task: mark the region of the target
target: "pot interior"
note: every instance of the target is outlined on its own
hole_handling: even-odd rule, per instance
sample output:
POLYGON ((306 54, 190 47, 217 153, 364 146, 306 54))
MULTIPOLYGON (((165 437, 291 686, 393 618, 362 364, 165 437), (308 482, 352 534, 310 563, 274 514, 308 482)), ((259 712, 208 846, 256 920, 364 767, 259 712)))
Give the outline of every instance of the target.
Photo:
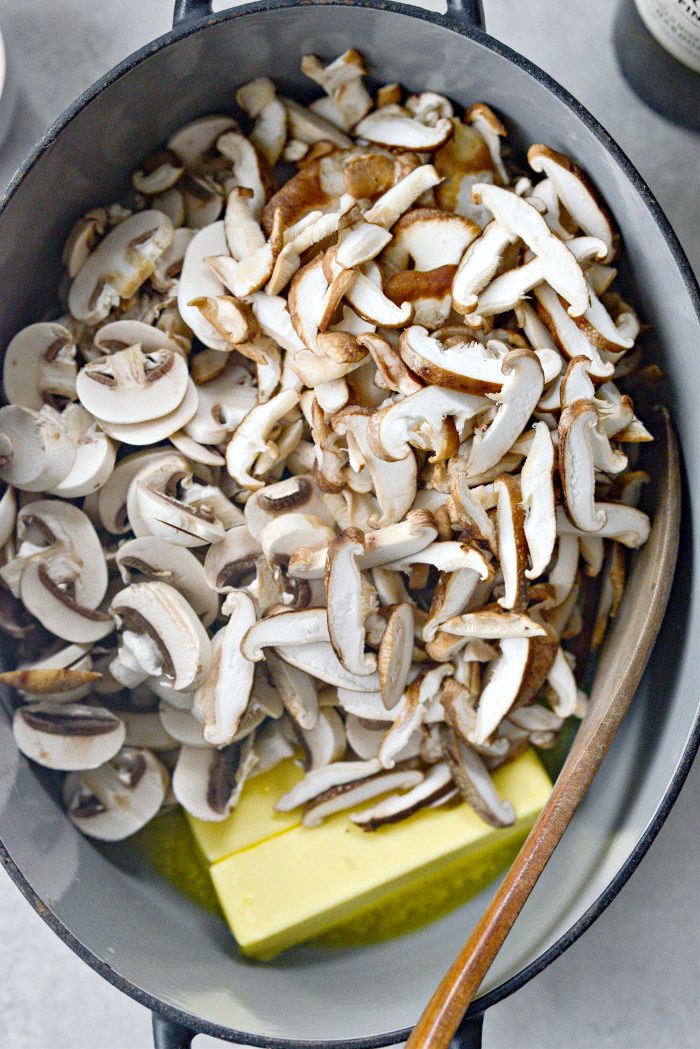
MULTIPOLYGON (((623 233, 627 289, 653 331, 644 338, 649 361, 659 361, 667 377, 662 397, 671 406, 683 450, 689 483, 679 572, 662 635, 631 712, 596 781, 487 978, 485 993, 503 984, 557 941, 593 904, 629 858, 652 819, 682 757, 698 706, 697 647, 700 636, 700 602, 692 522, 700 519, 700 372, 696 365, 700 328, 694 306, 670 245, 625 170, 571 108, 522 65, 414 10, 322 5, 253 12, 224 19, 158 50, 147 49, 132 68, 121 68, 51 142, 14 191, 0 217, 0 348, 23 325, 54 313, 62 242, 75 219, 90 207, 111 201, 123 193, 135 164, 187 119, 210 111, 233 111, 235 87, 256 75, 272 74, 282 90, 304 101, 316 93, 299 71, 300 56, 311 51, 327 60, 354 45, 365 55, 376 80, 445 93, 460 107, 483 98, 504 116, 517 150, 539 140, 572 155, 598 184, 623 233)), ((124 856, 118 866, 74 830, 39 776, 16 752, 7 720, 0 720, 0 835, 16 865, 49 909, 110 973, 197 1017, 258 1039, 339 1040, 388 1035, 412 1024, 482 910, 492 889, 444 919, 405 938, 373 947, 338 951, 310 947, 297 949, 271 964, 255 964, 239 956, 226 927, 124 856)))

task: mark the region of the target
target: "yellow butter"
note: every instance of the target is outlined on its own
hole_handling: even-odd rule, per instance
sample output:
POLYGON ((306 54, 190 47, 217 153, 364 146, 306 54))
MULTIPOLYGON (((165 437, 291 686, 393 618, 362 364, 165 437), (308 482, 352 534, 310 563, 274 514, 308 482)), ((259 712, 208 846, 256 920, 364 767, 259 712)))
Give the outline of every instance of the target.
POLYGON ((188 815, 189 824, 202 855, 208 863, 213 863, 242 850, 250 848, 269 838, 299 826, 301 819, 301 812, 277 813, 274 809, 274 803, 283 794, 290 790, 303 776, 303 769, 294 760, 287 760, 269 771, 247 781, 238 804, 230 816, 222 822, 204 822, 188 815))
MULTIPOLYGON (((505 855, 503 847, 519 843, 536 818, 551 790, 551 781, 534 752, 528 752, 493 775, 498 793, 512 801, 517 823, 502 831, 488 826, 464 803, 452 808, 420 811, 405 821, 368 833, 351 824, 346 813, 336 814, 319 827, 307 828, 299 825, 212 865, 211 878, 231 929, 243 952, 266 959, 292 946, 333 929, 349 917, 370 910, 382 902, 407 897, 408 886, 444 882, 453 885, 458 864, 468 877, 472 865, 494 877, 493 854, 505 855)), ((474 892, 488 882, 476 878, 474 892)), ((456 902, 461 902, 455 885, 456 902)))

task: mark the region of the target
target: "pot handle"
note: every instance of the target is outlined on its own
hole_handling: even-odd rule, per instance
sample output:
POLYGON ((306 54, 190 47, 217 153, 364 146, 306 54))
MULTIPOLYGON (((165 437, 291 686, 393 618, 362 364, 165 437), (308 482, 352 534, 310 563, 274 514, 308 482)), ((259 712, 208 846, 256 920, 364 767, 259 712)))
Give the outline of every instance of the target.
MULTIPOLYGON (((153 1041, 154 1049, 191 1049, 193 1039, 197 1033, 184 1025, 166 1018, 154 1012, 152 1013, 153 1041)), ((474 1017, 465 1018, 456 1033, 450 1045, 450 1049, 482 1049, 483 1013, 474 1017)))
MULTIPOLYGON (((482 0, 446 0, 447 6, 447 15, 458 21, 462 21, 473 27, 484 29, 485 25, 482 0)), ((175 0, 173 16, 173 27, 189 22, 207 18, 213 14, 213 7, 212 0, 175 0)))

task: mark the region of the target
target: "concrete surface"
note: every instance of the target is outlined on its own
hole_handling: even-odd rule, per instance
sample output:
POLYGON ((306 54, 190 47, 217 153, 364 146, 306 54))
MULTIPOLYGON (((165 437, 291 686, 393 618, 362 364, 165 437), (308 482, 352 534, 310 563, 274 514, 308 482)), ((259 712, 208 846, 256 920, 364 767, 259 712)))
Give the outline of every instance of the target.
MULTIPOLYGON (((671 816, 638 872, 595 926, 552 967, 511 998, 489 1012, 485 1027, 484 1049, 696 1049, 700 1044, 700 917, 698 810, 700 806, 700 767, 696 766, 671 816)), ((619 77, 609 42, 613 0, 484 0, 490 31, 543 66, 586 104, 632 157, 667 211, 696 269, 700 273, 700 228, 697 222, 700 138, 667 124, 643 106, 619 77)), ((0 875, 0 1048, 5 1049, 143 1049, 151 1045, 149 1015, 89 970, 42 924, 7 878, 0 875)), ((20 98, 14 127, 0 157, 1 186, 42 131, 75 96, 115 62, 169 28, 172 0, 67 0, 50 4, 42 0, 1 0, 0 19, 19 82, 20 98)), ((220 1044, 202 1037, 195 1043, 202 1049, 220 1044)))

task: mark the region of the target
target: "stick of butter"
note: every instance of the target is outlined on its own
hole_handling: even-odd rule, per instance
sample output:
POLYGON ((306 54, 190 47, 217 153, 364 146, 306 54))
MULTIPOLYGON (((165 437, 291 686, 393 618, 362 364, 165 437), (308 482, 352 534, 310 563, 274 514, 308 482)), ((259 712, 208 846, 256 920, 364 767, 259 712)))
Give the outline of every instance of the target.
MULTIPOLYGON (((494 829, 483 822, 465 802, 451 808, 423 809, 404 821, 368 833, 351 823, 344 812, 330 818, 319 827, 309 828, 300 825, 301 812, 285 829, 270 831, 269 812, 253 832, 231 828, 244 817, 246 793, 257 781, 250 781, 234 814, 222 824, 208 825, 207 856, 221 856, 233 841, 239 850, 213 863, 210 872, 220 903, 242 952, 265 960, 292 946, 336 928, 350 920, 408 905, 414 890, 447 886, 455 906, 465 898, 460 889, 464 879, 472 895, 482 889, 514 855, 550 793, 551 781, 533 750, 528 752, 494 773, 495 788, 513 804, 517 822, 507 829, 494 829)), ((191 820, 201 848, 205 848, 200 828, 191 820)), ((294 776, 288 767, 281 773, 279 768, 273 771, 284 777, 294 776)), ((268 773, 270 794, 273 789, 273 777, 268 773)), ((289 788, 278 785, 275 796, 289 788)), ((428 914, 413 925, 438 915, 428 914)), ((265 810, 257 799, 255 811, 265 810)), ((437 913, 451 909, 443 904, 437 913)))

